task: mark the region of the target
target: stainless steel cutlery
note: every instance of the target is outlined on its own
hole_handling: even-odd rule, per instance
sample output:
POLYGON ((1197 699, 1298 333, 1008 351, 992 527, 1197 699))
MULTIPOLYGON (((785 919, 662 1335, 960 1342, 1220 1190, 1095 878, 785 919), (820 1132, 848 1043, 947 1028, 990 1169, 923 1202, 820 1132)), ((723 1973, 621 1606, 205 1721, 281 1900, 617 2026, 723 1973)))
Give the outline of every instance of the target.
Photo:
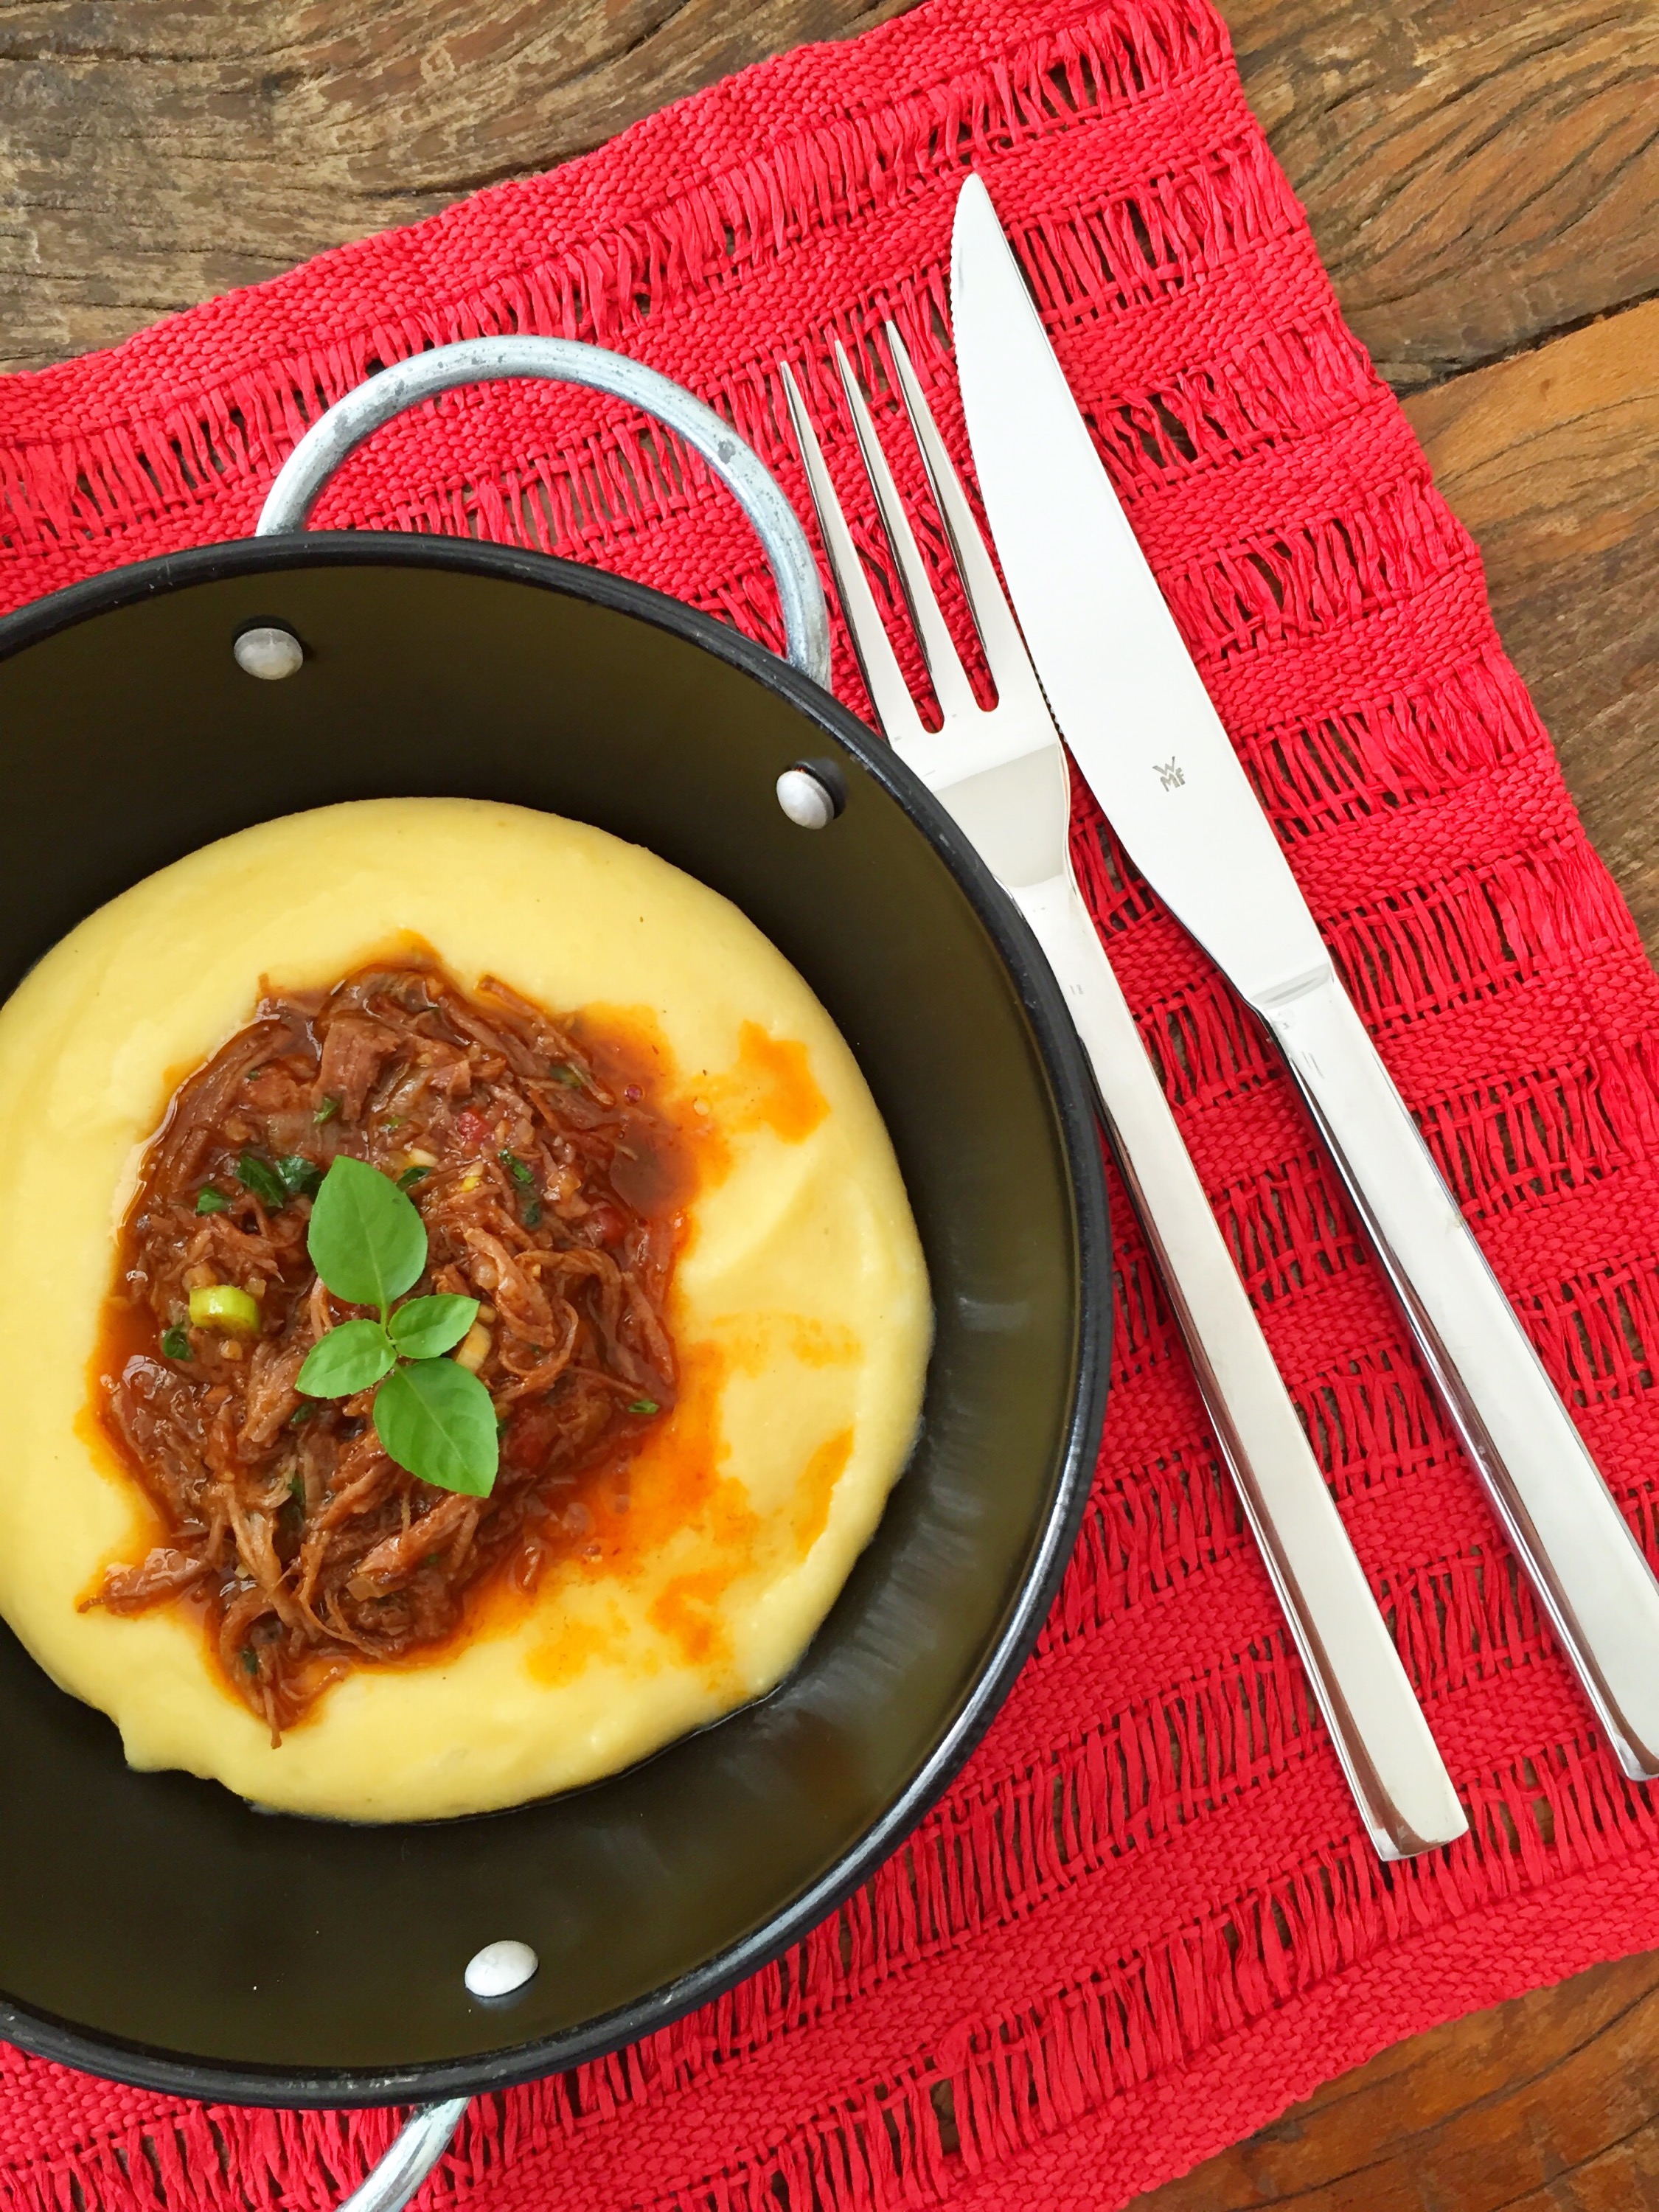
POLYGON ((1094 1068, 1110 1137, 1172 1299, 1207 1408, 1372 1842, 1389 1859, 1445 1843, 1464 1832, 1466 1819, 1269 1350, 1072 873, 1068 856, 1069 775, 1066 756, 986 549, 896 331, 886 331, 894 369, 998 694, 994 708, 981 708, 955 649, 861 392, 838 348, 845 398, 943 717, 939 731, 923 726, 860 561, 794 378, 783 369, 788 404, 844 612, 878 713, 891 745, 950 811, 1026 919, 1058 976, 1094 1068))
POLYGON ((1305 1096, 1395 1290, 1420 1352, 1627 1774, 1659 1776, 1659 1584, 1438 1170, 1350 1000, 1103 470, 981 179, 965 184, 957 210, 951 291, 957 368, 975 470, 1012 603, 1060 732, 1127 850, 1154 889, 1268 1025, 1305 1096))

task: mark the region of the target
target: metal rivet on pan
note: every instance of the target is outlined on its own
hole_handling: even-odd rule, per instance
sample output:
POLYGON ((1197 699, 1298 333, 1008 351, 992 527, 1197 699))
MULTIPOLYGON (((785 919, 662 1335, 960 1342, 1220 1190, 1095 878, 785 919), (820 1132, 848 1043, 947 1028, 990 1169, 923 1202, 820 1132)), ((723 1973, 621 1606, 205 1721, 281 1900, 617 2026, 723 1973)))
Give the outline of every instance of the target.
POLYGON ((840 811, 836 794, 811 767, 799 763, 784 771, 777 779, 775 788, 779 805, 789 821, 805 829, 817 830, 829 826, 840 811))
POLYGON ((276 625, 263 625, 245 629, 235 637, 233 645, 234 658, 243 672, 261 680, 277 681, 293 676, 302 665, 305 653, 299 639, 288 629, 276 625))
POLYGON ((485 1945, 469 1961, 464 1976, 468 1992, 477 1998, 495 1998, 508 1995, 524 1986, 536 1974, 539 1963, 536 1952, 526 1943, 505 1938, 485 1945))

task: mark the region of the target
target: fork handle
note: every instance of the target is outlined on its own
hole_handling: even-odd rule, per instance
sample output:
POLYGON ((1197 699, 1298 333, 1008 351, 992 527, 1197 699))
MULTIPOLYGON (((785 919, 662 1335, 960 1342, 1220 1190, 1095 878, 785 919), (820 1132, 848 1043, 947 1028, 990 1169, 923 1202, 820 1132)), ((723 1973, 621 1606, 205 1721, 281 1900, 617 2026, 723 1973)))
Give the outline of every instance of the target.
POLYGON ((1468 1828, 1464 1813, 1265 1339, 1092 921, 1069 873, 1012 893, 1054 971, 1095 1073, 1111 1143, 1171 1299, 1207 1411, 1373 1845, 1383 1859, 1397 1859, 1449 1843, 1468 1828))

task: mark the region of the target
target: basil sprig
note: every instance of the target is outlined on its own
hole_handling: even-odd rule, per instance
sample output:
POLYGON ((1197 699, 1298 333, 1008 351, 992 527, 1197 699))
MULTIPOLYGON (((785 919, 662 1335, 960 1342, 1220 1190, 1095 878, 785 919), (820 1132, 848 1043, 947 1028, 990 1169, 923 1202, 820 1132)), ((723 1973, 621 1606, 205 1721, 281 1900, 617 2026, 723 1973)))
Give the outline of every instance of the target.
POLYGON ((428 1236, 418 1210, 398 1184, 362 1161, 337 1156, 316 1191, 307 1236, 308 1254, 325 1286, 345 1304, 375 1308, 379 1317, 348 1320, 318 1340, 301 1369, 295 1388, 307 1397, 339 1399, 376 1387, 372 1415, 380 1443, 392 1461, 425 1482, 477 1497, 489 1495, 498 1468, 498 1428, 489 1393, 474 1373, 443 1356, 462 1340, 477 1316, 477 1300, 449 1293, 398 1301, 417 1281, 428 1261, 428 1236))

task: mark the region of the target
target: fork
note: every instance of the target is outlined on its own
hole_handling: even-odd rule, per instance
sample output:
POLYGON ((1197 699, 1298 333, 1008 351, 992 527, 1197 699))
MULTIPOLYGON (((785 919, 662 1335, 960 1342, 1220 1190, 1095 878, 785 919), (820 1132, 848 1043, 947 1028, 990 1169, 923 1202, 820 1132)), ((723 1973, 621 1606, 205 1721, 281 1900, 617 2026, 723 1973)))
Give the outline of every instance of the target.
POLYGON ((792 370, 781 363, 784 390, 831 571, 866 684, 890 747, 956 819, 1028 924, 1059 981, 1095 1075, 1109 1139, 1164 1281, 1207 1411, 1369 1837, 1382 1858, 1398 1859, 1449 1843, 1467 1830, 1467 1819, 1265 1339, 1072 871, 1069 852, 1070 766, 990 556, 896 326, 884 325, 908 419, 998 697, 993 708, 981 706, 951 636, 860 388, 839 340, 835 351, 847 405, 943 722, 936 731, 923 725, 871 590, 792 370))

